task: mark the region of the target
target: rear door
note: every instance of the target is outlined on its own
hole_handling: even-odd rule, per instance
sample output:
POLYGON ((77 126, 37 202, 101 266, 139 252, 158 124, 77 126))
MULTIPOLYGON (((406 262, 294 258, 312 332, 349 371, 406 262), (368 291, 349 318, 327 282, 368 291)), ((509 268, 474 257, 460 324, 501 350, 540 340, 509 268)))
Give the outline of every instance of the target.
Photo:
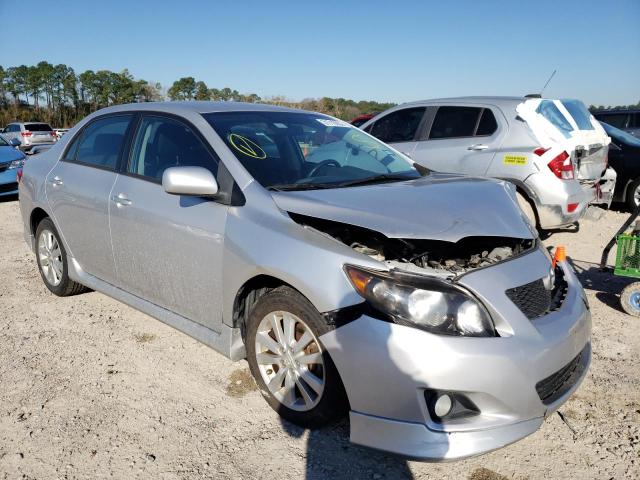
POLYGON ((443 105, 437 107, 433 107, 432 118, 428 121, 422 138, 418 143, 413 153, 414 160, 423 165, 434 170, 442 172, 475 175, 485 175, 495 155, 501 144, 507 129, 506 122, 497 109, 488 105, 478 106, 450 105, 443 105))
POLYGON ((423 106, 421 107, 411 107, 395 110, 379 118, 365 130, 369 133, 383 142, 391 145, 397 150, 411 157, 412 152, 415 147, 415 142, 422 126, 424 117, 427 108, 423 106))
POLYGON ((48 175, 46 181, 46 193, 55 222, 69 249, 70 253, 86 272, 106 282, 114 284, 116 277, 109 230, 109 200, 111 191, 117 176, 116 172, 124 147, 125 140, 133 115, 129 114, 121 114, 98 118, 89 123, 73 140, 62 158, 48 175))
POLYGON ((167 194, 161 185, 162 175, 166 168, 177 166, 200 166, 208 169, 217 177, 219 160, 195 128, 176 118, 153 113, 142 116, 133 139, 130 158, 123 173, 118 178, 112 191, 110 213, 112 241, 118 276, 117 286, 152 303, 220 332, 222 318, 222 260, 224 235, 228 206, 204 198, 167 194))

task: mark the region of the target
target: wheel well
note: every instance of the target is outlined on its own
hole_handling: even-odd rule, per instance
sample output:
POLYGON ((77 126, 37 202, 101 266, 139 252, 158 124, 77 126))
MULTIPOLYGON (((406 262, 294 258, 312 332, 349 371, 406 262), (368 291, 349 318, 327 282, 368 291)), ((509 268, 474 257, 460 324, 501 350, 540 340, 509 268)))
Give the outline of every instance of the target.
POLYGON ((48 214, 44 210, 40 208, 36 208, 31 212, 30 222, 31 234, 34 236, 39 223, 44 219, 48 217, 48 214))
POLYGON ((281 286, 288 286, 292 288, 289 284, 275 277, 267 275, 259 275, 249 280, 241 287, 236 295, 233 307, 233 326, 241 329, 242 338, 245 339, 246 327, 246 323, 249 314, 253 306, 262 296, 272 290, 281 286))
POLYGON ((516 191, 523 196, 525 200, 529 203, 533 210, 536 220, 536 227, 538 227, 539 229, 540 224, 540 220, 535 202, 533 201, 527 191, 519 186, 516 185, 516 191))

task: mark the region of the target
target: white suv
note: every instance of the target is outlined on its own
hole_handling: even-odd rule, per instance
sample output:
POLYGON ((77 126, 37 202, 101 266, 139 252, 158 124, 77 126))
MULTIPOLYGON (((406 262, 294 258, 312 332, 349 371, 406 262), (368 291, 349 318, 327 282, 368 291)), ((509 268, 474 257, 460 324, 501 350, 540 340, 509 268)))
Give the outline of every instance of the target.
POLYGON ((507 180, 516 185, 521 206, 532 222, 544 230, 567 226, 579 220, 590 203, 610 204, 615 184, 616 173, 607 167, 607 156, 610 139, 582 102, 575 100, 558 100, 523 97, 462 97, 413 102, 395 107, 382 113, 363 125, 362 129, 409 156, 415 161, 435 171, 492 177, 507 180))
POLYGON ((53 144, 58 140, 55 132, 48 123, 34 122, 26 123, 13 123, 9 124, 0 132, 7 140, 16 139, 20 142, 19 148, 24 151, 28 151, 37 145, 48 145, 53 144))

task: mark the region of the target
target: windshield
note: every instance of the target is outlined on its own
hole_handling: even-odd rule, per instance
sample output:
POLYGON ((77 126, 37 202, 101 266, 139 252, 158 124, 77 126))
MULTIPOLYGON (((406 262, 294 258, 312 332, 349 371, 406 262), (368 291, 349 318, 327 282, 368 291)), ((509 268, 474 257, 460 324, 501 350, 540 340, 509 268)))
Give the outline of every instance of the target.
POLYGON ((626 132, 604 122, 600 122, 607 134, 613 139, 620 143, 628 144, 629 145, 640 148, 640 140, 627 132, 626 132))
POLYGON ((390 181, 417 178, 422 175, 413 164, 384 144, 345 122, 313 113, 273 112, 220 112, 203 115, 250 174, 265 188, 293 190, 311 188, 331 188, 372 181, 390 181))

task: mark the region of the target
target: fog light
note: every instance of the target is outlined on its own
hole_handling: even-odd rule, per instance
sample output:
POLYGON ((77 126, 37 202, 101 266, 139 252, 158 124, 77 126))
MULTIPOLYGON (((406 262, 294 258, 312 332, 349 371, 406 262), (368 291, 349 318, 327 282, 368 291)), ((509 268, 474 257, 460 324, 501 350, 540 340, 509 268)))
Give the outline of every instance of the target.
POLYGON ((442 394, 444 395, 439 396, 434 405, 434 413, 440 418, 444 417, 450 413, 453 406, 453 402, 451 397, 446 394, 442 394))

